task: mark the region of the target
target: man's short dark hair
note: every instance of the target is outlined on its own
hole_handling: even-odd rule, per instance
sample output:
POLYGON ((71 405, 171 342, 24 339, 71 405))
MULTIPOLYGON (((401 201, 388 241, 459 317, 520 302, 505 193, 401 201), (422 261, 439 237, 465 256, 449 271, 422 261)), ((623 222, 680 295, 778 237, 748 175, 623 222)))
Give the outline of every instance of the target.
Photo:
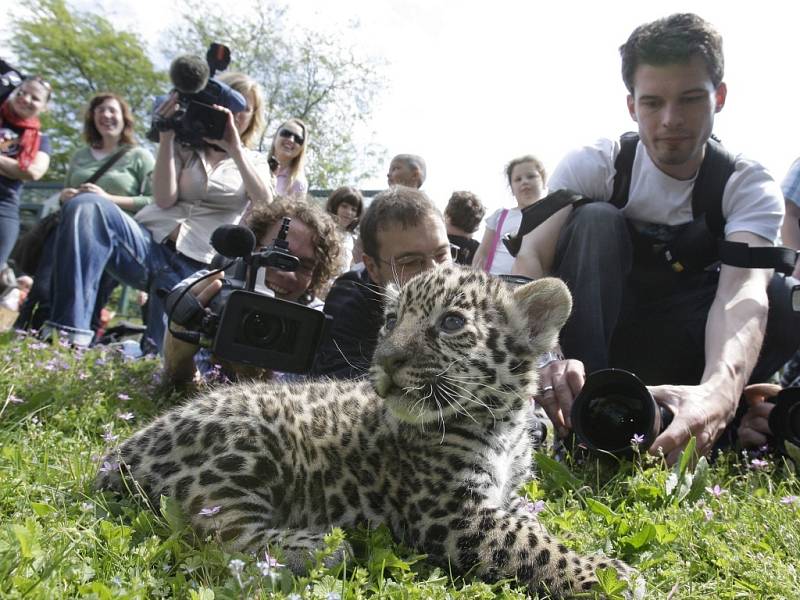
POLYGON ((704 60, 712 83, 715 88, 722 82, 724 75, 724 60, 721 36, 710 23, 691 13, 679 13, 642 25, 635 29, 626 42, 619 48, 622 59, 622 78, 630 94, 634 94, 634 76, 637 69, 641 64, 660 66, 688 63, 693 57, 698 56, 704 60))
POLYGON ((441 215, 427 195, 419 189, 398 185, 376 195, 365 212, 360 224, 360 237, 363 249, 363 253, 373 258, 379 258, 379 252, 377 235, 379 230, 385 230, 398 225, 405 229, 417 226, 429 217, 442 219, 441 215))
POLYGON ((331 278, 338 274, 341 251, 341 243, 332 217, 315 204, 305 199, 294 197, 290 199, 278 197, 272 203, 255 208, 248 217, 247 225, 254 233, 258 244, 261 244, 270 228, 284 217, 300 220, 312 230, 312 243, 317 264, 310 282, 309 293, 318 297, 331 278))
POLYGON ((419 173, 420 181, 420 186, 423 184, 426 178, 426 164, 424 160, 421 156, 413 154, 398 154, 393 158, 391 162, 398 160, 404 162, 411 170, 415 170, 419 173))
POLYGON ((479 227, 486 210, 480 200, 474 193, 467 191, 455 191, 451 196, 445 209, 444 213, 452 225, 470 234, 475 232, 479 227))

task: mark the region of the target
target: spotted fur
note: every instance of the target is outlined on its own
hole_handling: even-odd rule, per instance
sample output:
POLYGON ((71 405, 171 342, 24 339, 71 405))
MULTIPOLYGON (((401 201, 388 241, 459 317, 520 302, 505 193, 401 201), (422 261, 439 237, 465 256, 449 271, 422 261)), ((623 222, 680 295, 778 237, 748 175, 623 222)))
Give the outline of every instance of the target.
POLYGON ((154 503, 162 494, 174 497, 191 517, 192 525, 203 535, 214 529, 231 548, 255 552, 281 546, 293 571, 303 573, 308 557, 332 526, 387 523, 394 535, 456 572, 472 572, 486 579, 513 578, 528 587, 562 597, 593 587, 596 567, 613 567, 626 576, 631 568, 615 559, 579 556, 548 535, 516 490, 533 476, 530 399, 537 384, 535 357, 552 348, 572 305, 564 283, 548 278, 513 289, 485 273, 442 266, 411 280, 402 290, 387 293, 386 320, 373 360, 370 382, 315 382, 289 385, 253 383, 217 389, 165 414, 130 438, 119 450, 120 469, 98 475, 99 488, 138 489, 154 503), (201 508, 222 506, 213 519, 200 515, 201 508))

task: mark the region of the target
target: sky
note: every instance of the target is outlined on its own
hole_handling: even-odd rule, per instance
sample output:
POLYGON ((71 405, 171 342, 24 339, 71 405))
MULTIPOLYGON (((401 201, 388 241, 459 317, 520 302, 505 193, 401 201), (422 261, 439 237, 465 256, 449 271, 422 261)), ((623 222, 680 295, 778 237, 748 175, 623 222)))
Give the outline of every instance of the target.
MULTIPOLYGON (((376 142, 386 149, 387 160, 396 153, 414 153, 425 157, 429 176, 423 188, 441 208, 453 190, 471 190, 491 209, 514 204, 503 173, 505 163, 528 152, 538 156, 550 172, 569 149, 634 129, 626 108, 626 91, 621 81, 618 48, 637 25, 676 12, 694 12, 713 23, 724 37, 728 102, 716 119, 715 132, 729 149, 765 164, 779 181, 800 153, 800 53, 796 42, 800 3, 789 1, 639 1, 517 0, 447 2, 442 0, 291 0, 287 19, 317 31, 341 32, 355 19, 361 27, 347 39, 361 52, 383 58, 386 87, 376 102, 369 125, 356 131, 359 140, 376 142)), ((160 36, 179 13, 174 0, 76 0, 70 4, 99 12, 121 26, 138 30, 155 50, 160 36)), ((385 188, 385 168, 375 178, 358 183, 364 190, 385 188)))

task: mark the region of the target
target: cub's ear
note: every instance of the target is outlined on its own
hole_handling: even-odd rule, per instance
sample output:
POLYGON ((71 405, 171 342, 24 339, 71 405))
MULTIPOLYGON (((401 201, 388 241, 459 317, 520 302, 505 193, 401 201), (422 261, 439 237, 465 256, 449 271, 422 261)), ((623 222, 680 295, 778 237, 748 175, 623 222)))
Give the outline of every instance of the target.
POLYGON ((563 326, 570 314, 572 306, 572 297, 565 283, 558 278, 542 278, 516 288, 513 292, 514 300, 518 307, 528 316, 530 337, 539 338, 540 342, 546 344, 548 349, 554 345, 560 330, 563 326))

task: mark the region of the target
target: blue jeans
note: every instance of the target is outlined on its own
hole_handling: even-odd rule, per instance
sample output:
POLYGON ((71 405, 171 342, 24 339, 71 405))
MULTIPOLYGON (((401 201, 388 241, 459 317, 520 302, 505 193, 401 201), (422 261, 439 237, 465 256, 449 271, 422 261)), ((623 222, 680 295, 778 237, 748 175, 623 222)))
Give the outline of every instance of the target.
POLYGON ((19 208, 19 195, 8 196, 0 194, 0 268, 4 267, 13 249, 19 234, 20 227, 19 208))
POLYGON ((150 296, 147 328, 142 346, 145 351, 160 351, 166 324, 163 301, 159 292, 170 289, 183 279, 207 265, 180 254, 169 245, 155 242, 149 231, 111 202, 100 196, 92 194, 80 194, 64 205, 55 243, 51 296, 51 317, 47 324, 66 334, 69 340, 78 345, 88 345, 92 339, 91 320, 104 271, 126 285, 148 292, 150 296))

